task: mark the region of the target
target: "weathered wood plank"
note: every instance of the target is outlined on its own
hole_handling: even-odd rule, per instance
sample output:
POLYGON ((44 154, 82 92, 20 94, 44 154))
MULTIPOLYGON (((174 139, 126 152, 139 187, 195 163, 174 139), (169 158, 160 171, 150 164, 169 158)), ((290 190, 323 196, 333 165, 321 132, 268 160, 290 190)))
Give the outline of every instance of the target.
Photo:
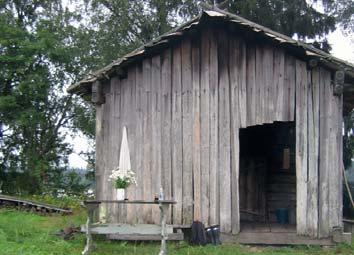
POLYGON ((295 233, 291 233, 287 232, 287 233, 276 232, 272 233, 248 232, 241 232, 239 236, 234 236, 223 234, 221 237, 222 242, 225 243, 231 242, 235 243, 235 242, 243 244, 252 244, 275 245, 316 245, 331 246, 335 244, 330 238, 324 239, 310 239, 307 237, 299 236, 295 233))
POLYGON ((192 138, 193 124, 193 118, 192 85, 192 73, 191 42, 189 39, 185 39, 182 43, 182 112, 182 130, 183 162, 183 209, 182 224, 191 224, 193 221, 193 162, 193 142, 192 138))
POLYGON ((295 58, 289 55, 286 55, 285 62, 285 70, 284 91, 284 101, 283 105, 288 107, 283 108, 283 121, 294 121, 295 119, 295 95, 296 87, 295 80, 296 82, 295 71, 295 58))
MULTIPOLYGON (((162 155, 162 185, 165 197, 165 199, 172 199, 172 152, 171 135, 172 123, 171 101, 172 103, 171 90, 171 50, 167 49, 162 53, 161 74, 162 98, 162 118, 162 155)), ((169 211, 166 218, 167 223, 171 223, 171 211, 169 211)))
POLYGON ((343 175, 342 171, 343 165, 343 138, 342 134, 343 120, 343 94, 337 97, 337 111, 338 109, 337 115, 336 113, 338 119, 337 122, 337 129, 338 127, 337 136, 337 141, 338 150, 337 148, 338 155, 338 159, 337 157, 338 162, 337 177, 338 192, 338 196, 337 201, 339 210, 338 211, 337 209, 339 226, 343 226, 344 225, 343 218, 343 196, 340 194, 343 194, 343 175))
POLYGON ((209 177, 210 161, 209 163, 210 155, 210 127, 209 123, 210 113, 210 106, 209 97, 210 93, 209 82, 209 75, 210 69, 209 65, 210 61, 210 39, 211 33, 207 30, 202 32, 201 51, 201 93, 200 97, 201 139, 201 156, 200 160, 201 178, 201 221, 205 224, 209 224, 209 177))
MULTIPOLYGON (((95 158, 96 156, 95 172, 96 188, 95 193, 95 197, 99 199, 103 199, 103 188, 105 180, 104 179, 103 152, 103 148, 104 142, 103 144, 104 135, 103 131, 104 121, 103 115, 104 105, 97 105, 95 106, 96 110, 96 118, 95 131, 96 135, 95 139, 96 145, 95 158)), ((100 206, 99 214, 99 218, 101 218, 102 217, 101 212, 103 211, 100 206)))
POLYGON ((182 172, 183 166, 182 161, 183 157, 182 146, 182 97, 181 62, 181 47, 173 48, 172 81, 172 124, 173 128, 172 133, 173 140, 172 147, 172 174, 173 196, 177 203, 173 208, 173 224, 182 224, 182 208, 183 196, 182 186, 183 188, 182 172))
MULTIPOLYGON (((152 121, 151 115, 152 111, 151 106, 152 95, 151 90, 151 59, 147 58, 143 60, 143 71, 142 75, 143 79, 143 95, 142 100, 143 122, 143 145, 144 149, 143 154, 143 176, 144 174, 143 181, 144 192, 143 195, 145 200, 150 200, 153 198, 152 183, 152 179, 153 177, 151 171, 152 171, 151 167, 152 135, 152 125, 151 121, 152 121)), ((145 205, 143 206, 144 216, 144 223, 152 223, 152 210, 150 206, 145 205)))
POLYGON ((272 123, 275 119, 275 105, 274 107, 275 96, 274 92, 276 92, 277 91, 273 88, 275 84, 273 76, 273 48, 269 46, 265 46, 264 50, 263 61, 263 68, 264 80, 263 84, 264 88, 264 99, 262 100, 264 109, 263 111, 264 115, 262 123, 272 123))
MULTIPOLYGON (((121 99, 120 95, 121 91, 121 86, 119 78, 117 77, 111 79, 111 92, 112 102, 111 100, 112 106, 112 113, 110 121, 111 124, 112 134, 109 140, 112 143, 111 154, 112 167, 109 169, 112 169, 117 166, 118 166, 119 162, 119 156, 121 141, 121 126, 120 128, 121 122, 121 99)), ((118 222, 118 213, 119 215, 118 205, 107 205, 111 208, 110 210, 111 218, 110 222, 118 222)), ((110 187, 112 191, 112 195, 111 199, 114 199, 116 196, 116 191, 111 182, 109 182, 110 187)))
MULTIPOLYGON (((158 194, 161 187, 161 173, 162 169, 161 154, 161 100, 161 59, 160 55, 155 55, 152 59, 151 89, 152 93, 151 107, 152 111, 152 159, 151 163, 152 183, 152 191, 154 195, 158 194)), ((156 224, 160 223, 159 207, 152 207, 153 222, 156 224)))
POLYGON ((322 68, 320 70, 320 124, 319 149, 320 147, 319 155, 320 159, 319 162, 319 236, 320 238, 329 236, 329 189, 328 185, 329 171, 329 145, 329 113, 328 115, 329 108, 328 101, 330 97, 330 76, 328 72, 322 68))
POLYGON ((218 57, 217 38, 212 37, 210 41, 210 63, 209 76, 210 98, 210 139, 210 193, 209 195, 210 199, 209 209, 210 211, 210 224, 219 224, 219 178, 218 170, 219 172, 218 159, 218 110, 219 90, 218 77, 219 79, 218 70, 218 57))
POLYGON ((193 92, 192 96, 193 106, 192 112, 193 122, 193 146, 192 150, 193 158, 193 183, 194 191, 193 189, 194 203, 194 214, 193 216, 194 220, 201 220, 201 161, 200 163, 201 155, 201 118, 200 93, 201 95, 200 88, 200 41, 196 40, 192 42, 192 86, 193 92))
POLYGON ((251 126, 256 124, 256 116, 255 118, 256 112, 256 79, 256 56, 255 47, 252 45, 247 45, 246 57, 247 59, 247 71, 246 75, 247 87, 247 126, 251 126))
POLYGON ((231 139, 230 120, 230 85, 228 55, 229 57, 229 43, 227 35, 224 31, 220 31, 219 34, 218 40, 219 86, 218 109, 219 107, 218 122, 219 131, 218 138, 218 148, 219 154, 218 159, 219 185, 219 201, 220 205, 219 209, 220 217, 220 227, 222 232, 227 233, 231 233, 231 158, 230 143, 231 139))
POLYGON ((308 174, 307 157, 308 153, 307 152, 308 141, 307 132, 307 99, 308 87, 307 76, 306 63, 296 59, 296 165, 297 187, 297 233, 301 235, 307 235, 307 194, 308 196, 307 187, 308 174))
MULTIPOLYGON (((128 131, 129 129, 129 118, 130 100, 129 95, 130 97, 130 87, 131 83, 128 76, 125 78, 120 80, 121 88, 121 103, 120 116, 121 114, 120 124, 118 128, 119 143, 118 158, 118 164, 121 150, 121 144, 123 133, 123 128, 126 127, 128 131)), ((127 206, 125 205, 118 205, 118 212, 119 222, 122 223, 126 223, 127 221, 127 206)), ((128 189, 129 188, 125 189, 125 196, 129 195, 128 194, 128 189)), ((128 142, 129 144, 129 139, 128 142)))
POLYGON ((238 60, 237 69, 238 67, 238 80, 239 98, 238 96, 239 105, 238 109, 240 117, 239 125, 241 128, 246 127, 247 123, 247 92, 246 73, 247 69, 246 68, 246 45, 244 41, 240 40, 237 48, 237 52, 236 57, 238 60))
MULTIPOLYGON (((144 170, 145 172, 144 165, 144 141, 143 137, 144 127, 144 109, 145 105, 143 104, 145 96, 145 92, 143 80, 143 67, 141 62, 136 65, 136 82, 136 106, 137 110, 136 121, 136 145, 135 154, 136 168, 136 179, 137 183, 136 190, 136 199, 144 199, 144 170)), ((144 218, 144 207, 141 205, 136 205, 137 217, 137 223, 142 223, 144 218)))
MULTIPOLYGON (((104 92, 106 100, 106 103, 104 104, 103 119, 104 117, 103 123, 104 121, 103 130, 104 134, 103 141, 104 144, 103 149, 103 167, 104 171, 103 180, 104 178, 103 195, 106 200, 107 199, 111 198, 113 189, 110 183, 107 181, 110 174, 111 166, 110 154, 110 150, 111 144, 109 138, 111 134, 110 133, 111 126, 110 125, 111 102, 110 89, 110 83, 105 83, 103 87, 104 92)), ((108 205, 104 206, 105 216, 101 219, 106 222, 110 220, 110 209, 108 205)))
MULTIPOLYGON (((136 137, 137 123, 136 90, 136 68, 130 68, 128 71, 128 91, 127 100, 128 98, 127 107, 127 131, 128 145, 130 154, 131 162, 131 170, 137 173, 136 154, 137 144, 136 137)), ((137 223, 137 206, 127 205, 127 223, 137 223)), ((127 198, 130 200, 136 200, 136 193, 137 185, 130 185, 127 189, 127 198)))
POLYGON ((246 77, 246 51, 245 44, 237 39, 233 37, 230 39, 229 56, 230 80, 230 103, 231 107, 230 111, 231 131, 231 184, 231 229, 233 234, 238 234, 240 230, 240 216, 239 212, 240 204, 239 194, 241 189, 239 183, 239 127, 241 126, 245 127, 247 124, 246 77))
POLYGON ((339 116, 343 116, 340 111, 341 107, 340 103, 342 97, 334 95, 333 90, 333 84, 330 84, 330 90, 329 99, 326 103, 330 104, 329 115, 329 126, 329 140, 330 145, 329 160, 330 164, 329 175, 329 224, 330 232, 332 233, 334 227, 342 226, 342 222, 340 213, 342 205, 340 197, 342 197, 342 192, 341 188, 342 184, 341 180, 342 172, 342 165, 340 164, 341 154, 341 149, 338 147, 341 143, 341 138, 340 134, 342 133, 342 123, 339 116))
POLYGON ((318 68, 308 72, 311 74, 309 81, 311 81, 308 92, 308 158, 308 189, 307 224, 308 234, 313 237, 318 237, 318 166, 319 154, 318 156, 319 140, 318 138, 319 134, 319 91, 320 81, 319 72, 318 68))
POLYGON ((285 75, 285 60, 284 51, 277 48, 274 52, 274 67, 273 71, 274 83, 275 92, 274 90, 274 99, 275 111, 274 109, 275 116, 274 120, 277 121, 284 121, 283 111, 284 111, 289 107, 285 105, 286 101, 285 102, 284 97, 285 95, 284 90, 288 88, 288 84, 287 86, 284 81, 285 75))
MULTIPOLYGON (((266 94, 265 71, 265 66, 263 62, 264 60, 264 48, 261 46, 257 45, 256 47, 255 54, 255 75, 256 73, 255 82, 255 90, 253 91, 255 99, 254 100, 254 104, 250 107, 254 108, 255 120, 254 124, 259 124, 266 123, 266 103, 267 98, 266 94)), ((267 64, 269 63, 264 63, 267 64)))

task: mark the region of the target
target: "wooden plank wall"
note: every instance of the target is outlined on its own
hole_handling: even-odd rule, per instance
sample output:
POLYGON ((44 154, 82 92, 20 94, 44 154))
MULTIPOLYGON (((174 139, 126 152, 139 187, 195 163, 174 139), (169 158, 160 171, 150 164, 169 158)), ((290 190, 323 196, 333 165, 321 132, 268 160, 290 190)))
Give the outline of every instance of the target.
MULTIPOLYGON (((208 27, 198 36, 191 38, 184 37, 182 41, 150 58, 146 58, 129 69, 127 79, 112 78, 110 83, 105 85, 105 104, 97 106, 97 135, 96 139, 97 153, 97 197, 103 199, 114 198, 114 189, 107 180, 110 170, 118 164, 120 142, 124 125, 128 130, 128 140, 131 152, 132 168, 137 174, 138 185, 127 189, 128 198, 152 199, 162 185, 167 198, 174 198, 177 202, 169 216, 169 222, 176 224, 189 224, 195 219, 202 220, 206 225, 220 223, 223 232, 239 233, 239 226, 239 128, 277 121, 296 121, 297 203, 298 233, 316 236, 327 236, 333 226, 341 225, 341 179, 339 169, 341 158, 341 120, 342 98, 333 96, 329 72, 322 68, 308 69, 305 62, 296 59, 280 49, 244 41, 242 37, 230 36, 221 30, 217 32, 208 27)), ((111 215, 119 221, 158 223, 158 211, 148 206, 135 206, 121 209, 119 215, 116 208, 107 208, 111 215)))

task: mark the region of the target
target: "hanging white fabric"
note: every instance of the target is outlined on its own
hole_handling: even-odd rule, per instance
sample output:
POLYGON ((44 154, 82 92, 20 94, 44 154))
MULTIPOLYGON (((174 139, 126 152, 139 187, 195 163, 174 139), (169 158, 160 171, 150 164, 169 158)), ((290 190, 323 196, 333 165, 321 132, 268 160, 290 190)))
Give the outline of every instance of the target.
POLYGON ((127 131, 126 127, 124 125, 123 130, 122 139, 120 151, 119 166, 119 167, 122 171, 122 172, 126 174, 128 170, 131 170, 131 165, 129 148, 128 144, 127 131))

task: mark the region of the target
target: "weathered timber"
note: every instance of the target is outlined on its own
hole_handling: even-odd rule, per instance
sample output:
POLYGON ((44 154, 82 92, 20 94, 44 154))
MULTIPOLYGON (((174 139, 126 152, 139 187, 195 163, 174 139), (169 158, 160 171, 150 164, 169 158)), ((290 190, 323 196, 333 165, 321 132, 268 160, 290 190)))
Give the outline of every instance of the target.
MULTIPOLYGON (((143 95, 141 101, 142 101, 143 121, 143 137, 141 146, 143 146, 143 178, 142 178, 144 190, 143 193, 143 199, 148 200, 153 198, 152 183, 153 178, 152 174, 151 163, 151 156, 152 146, 151 141, 152 137, 152 133, 151 126, 152 128, 151 117, 152 108, 151 102, 152 98, 151 87, 151 59, 145 59, 143 62, 143 68, 142 72, 143 82, 143 95)), ((152 210, 150 206, 144 206, 143 207, 144 215, 143 219, 145 223, 152 223, 152 210)))
MULTIPOLYGON (((152 193, 154 196, 159 193, 161 186, 161 176, 162 172, 161 151, 162 147, 161 140, 161 84, 161 60, 160 55, 152 57, 151 76, 151 98, 152 120, 151 122, 152 126, 152 134, 151 147, 152 151, 151 160, 151 171, 152 193)), ((152 211, 153 223, 157 224, 160 220, 159 215, 159 208, 153 206, 152 211)))
MULTIPOLYGON (((171 131, 172 127, 171 122, 172 117, 171 104, 172 95, 171 84, 171 50, 167 49, 164 53, 163 51, 161 66, 161 75, 162 97, 161 113, 162 133, 161 143, 162 163, 162 179, 161 181, 164 194, 166 199, 170 199, 172 196, 172 149, 171 151, 172 145, 171 131)), ((171 212, 169 212, 166 217, 167 223, 171 223, 171 212)))
POLYGON ((0 205, 13 206, 20 208, 18 209, 25 208, 27 209, 32 208, 39 208, 44 209, 46 213, 52 213, 50 212, 66 214, 71 214, 72 212, 70 209, 66 209, 62 208, 52 205, 38 202, 26 199, 19 198, 17 197, 5 195, 0 194, 0 205))
POLYGON ((183 185, 182 191, 183 191, 183 206, 182 224, 192 224, 193 220, 193 153, 193 141, 192 137, 193 125, 193 115, 192 94, 193 90, 192 83, 192 73, 191 42, 188 38, 182 42, 182 60, 182 121, 182 137, 183 159, 182 173, 183 185))
POLYGON ((210 145, 209 143, 210 151, 210 167, 209 171, 210 175, 209 183, 210 187, 209 194, 209 201, 210 225, 219 224, 219 210, 220 206, 219 199, 219 183, 218 148, 219 140, 218 134, 219 130, 218 123, 219 108, 218 110, 219 94, 218 55, 218 51, 217 38, 213 37, 210 41, 210 59, 209 66, 210 64, 209 75, 209 83, 210 93, 209 98, 210 102, 209 106, 210 112, 210 145))
POLYGON ((320 72, 320 120, 319 149, 320 147, 319 155, 320 159, 319 164, 319 226, 319 237, 321 238, 329 236, 330 229, 329 228, 329 189, 328 184, 330 159, 329 146, 329 117, 328 113, 330 108, 327 103, 329 99, 330 93, 330 86, 329 73, 321 67, 320 72))
POLYGON ((210 108, 209 97, 210 93, 209 82, 209 75, 210 69, 209 65, 210 61, 210 45, 211 35, 210 31, 206 31, 202 33, 201 50, 201 68, 200 72, 201 82, 200 105, 201 125, 201 159, 200 157, 201 168, 201 221, 207 224, 209 223, 209 192, 210 188, 209 183, 210 175, 209 177, 210 159, 210 125, 209 121, 210 115, 210 108))
POLYGON ((183 183, 183 173, 182 175, 183 168, 182 133, 182 89, 181 64, 181 47, 173 48, 172 75, 172 127, 173 125, 172 134, 173 141, 172 144, 172 186, 173 198, 177 201, 177 205, 173 207, 173 224, 181 224, 182 222, 183 183))
POLYGON ((307 199, 308 193, 307 189, 308 173, 307 157, 308 155, 308 145, 307 122, 307 109, 308 87, 307 76, 306 63, 298 60, 296 60, 296 172, 297 180, 296 178, 297 190, 296 196, 297 206, 297 216, 296 220, 297 224, 297 233, 301 235, 307 235, 307 199))
POLYGON ((219 153, 218 158, 219 190, 219 194, 218 201, 219 199, 220 221, 221 231, 227 233, 231 232, 231 217, 232 213, 231 206, 231 148, 230 140, 231 138, 230 121, 230 83, 228 63, 229 49, 229 44, 226 32, 221 31, 219 34, 218 48, 219 78, 219 100, 218 109, 219 107, 218 126, 219 131, 218 136, 218 147, 219 153))
POLYGON ((307 222, 308 234, 313 237, 318 237, 318 166, 319 152, 318 154, 319 146, 319 98, 319 88, 320 84, 319 69, 315 68, 308 72, 310 74, 308 82, 309 82, 308 99, 308 157, 308 190, 307 213, 307 222))
POLYGON ((192 41, 192 91, 192 97, 193 107, 192 111, 193 123, 193 134, 192 132, 193 140, 192 150, 193 158, 193 188, 194 208, 193 213, 194 211, 193 219, 200 221, 202 216, 201 213, 201 189, 202 191, 201 184, 201 115, 200 94, 201 96, 200 83, 200 40, 192 41))

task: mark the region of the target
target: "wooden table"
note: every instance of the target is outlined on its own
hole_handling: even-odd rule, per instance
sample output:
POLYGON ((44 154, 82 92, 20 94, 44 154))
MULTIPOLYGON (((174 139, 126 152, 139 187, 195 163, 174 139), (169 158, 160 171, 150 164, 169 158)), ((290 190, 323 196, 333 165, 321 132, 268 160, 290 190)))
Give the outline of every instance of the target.
POLYGON ((166 244, 167 239, 166 226, 166 214, 168 210, 170 205, 176 204, 176 201, 170 200, 155 200, 151 201, 141 200, 87 200, 83 202, 86 207, 88 216, 86 223, 86 245, 81 255, 88 255, 92 249, 93 244, 92 239, 92 234, 90 228, 93 223, 94 211, 98 208, 100 204, 104 203, 127 204, 145 204, 158 205, 160 209, 161 236, 161 246, 160 250, 159 255, 167 255, 166 244))

